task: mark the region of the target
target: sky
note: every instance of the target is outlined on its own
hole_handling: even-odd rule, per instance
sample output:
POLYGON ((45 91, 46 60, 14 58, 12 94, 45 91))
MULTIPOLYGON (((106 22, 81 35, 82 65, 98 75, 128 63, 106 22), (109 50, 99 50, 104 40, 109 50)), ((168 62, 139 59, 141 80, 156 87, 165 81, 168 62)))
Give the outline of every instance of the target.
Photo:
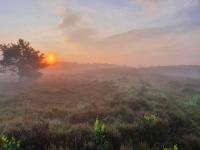
POLYGON ((45 53, 54 53, 62 61, 70 61, 82 63, 104 63, 119 64, 133 66, 151 66, 174 65, 200 65, 200 0, 0 0, 0 44, 14 42, 16 42, 20 37, 30 42, 33 47, 45 53))

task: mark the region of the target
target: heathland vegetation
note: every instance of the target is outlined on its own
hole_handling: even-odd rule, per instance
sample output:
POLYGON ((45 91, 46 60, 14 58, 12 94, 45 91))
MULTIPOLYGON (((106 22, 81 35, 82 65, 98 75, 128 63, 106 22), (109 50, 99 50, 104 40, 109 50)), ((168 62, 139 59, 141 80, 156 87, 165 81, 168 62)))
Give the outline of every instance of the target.
POLYGON ((0 92, 1 97, 0 102, 0 117, 1 149, 6 150, 82 150, 158 150, 196 150, 200 149, 200 87, 199 66, 185 66, 153 68, 144 68, 140 69, 102 64, 104 65, 92 64, 83 65, 72 63, 59 63, 61 64, 48 69, 43 70, 43 77, 37 80, 30 80, 26 77, 21 81, 12 82, 5 79, 1 81, 0 92), (187 70, 193 70, 193 75, 189 74, 187 70))

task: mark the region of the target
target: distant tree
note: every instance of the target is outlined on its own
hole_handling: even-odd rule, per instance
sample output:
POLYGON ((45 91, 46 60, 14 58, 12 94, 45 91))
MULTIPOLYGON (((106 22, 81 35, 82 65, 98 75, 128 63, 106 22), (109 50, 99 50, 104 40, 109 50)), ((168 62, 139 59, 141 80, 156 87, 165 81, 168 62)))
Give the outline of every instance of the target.
POLYGON ((20 79, 25 76, 38 77, 36 76, 42 75, 37 71, 40 69, 46 66, 46 63, 44 63, 44 54, 39 51, 36 50, 30 46, 30 43, 22 39, 19 39, 16 45, 12 43, 10 44, 4 44, 0 45, 0 49, 2 57, 0 58, 2 58, 0 62, 1 66, 2 66, 4 71, 7 70, 9 70, 15 72, 19 76, 19 80, 20 79))

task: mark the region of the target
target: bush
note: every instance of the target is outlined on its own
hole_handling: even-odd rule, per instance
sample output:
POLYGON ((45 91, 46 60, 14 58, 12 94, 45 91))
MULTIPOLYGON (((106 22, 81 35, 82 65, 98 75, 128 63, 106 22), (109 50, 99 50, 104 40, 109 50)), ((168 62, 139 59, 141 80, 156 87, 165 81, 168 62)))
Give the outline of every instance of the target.
POLYGON ((96 118, 95 125, 94 124, 95 137, 96 149, 99 150, 111 150, 112 145, 111 144, 108 140, 107 141, 106 134, 105 125, 101 123, 102 122, 98 119, 100 118, 96 118))
POLYGON ((178 150, 178 146, 176 145, 175 145, 171 148, 163 148, 163 150, 178 150))
POLYGON ((3 135, 1 138, 1 144, 0 149, 5 150, 21 150, 21 147, 20 142, 15 139, 16 138, 5 136, 7 135, 3 135))
POLYGON ((146 115, 145 115, 143 119, 144 125, 150 126, 155 125, 158 120, 157 116, 154 114, 148 114, 146 115))
POLYGON ((16 127, 16 128, 6 132, 6 135, 8 135, 11 137, 15 137, 15 138, 20 140, 22 149, 43 150, 44 150, 47 145, 51 142, 52 133, 49 127, 49 124, 45 122, 40 122, 35 124, 27 123, 25 127, 25 124, 24 126, 16 127))
MULTIPOLYGON (((169 133, 170 131, 169 132, 169 127, 168 123, 160 120, 158 121, 154 124, 153 124, 146 126, 146 125, 138 127, 137 131, 138 133, 138 139, 139 139, 143 142, 147 143, 151 148, 155 146, 160 147, 163 145, 165 145, 170 139, 171 138, 169 133)), ((137 144, 139 143, 134 143, 137 144)))
MULTIPOLYGON (((69 147, 69 149, 76 150, 93 150, 95 145, 95 136, 90 128, 83 126, 76 126, 78 127, 74 127, 68 130, 65 134, 65 136, 66 138, 60 140, 63 141, 66 145, 63 147, 69 147)), ((52 141, 54 141, 53 139, 52 141)))

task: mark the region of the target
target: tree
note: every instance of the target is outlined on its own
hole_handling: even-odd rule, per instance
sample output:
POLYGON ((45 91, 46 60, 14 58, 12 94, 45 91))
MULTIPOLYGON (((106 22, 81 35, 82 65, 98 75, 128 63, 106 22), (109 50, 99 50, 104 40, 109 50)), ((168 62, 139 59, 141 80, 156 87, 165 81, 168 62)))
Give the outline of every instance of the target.
POLYGON ((1 66, 3 66, 4 70, 9 70, 15 72, 16 72, 20 79, 25 76, 38 77, 36 76, 42 75, 37 71, 40 69, 46 66, 46 64, 44 61, 44 54, 39 51, 36 50, 30 46, 30 43, 22 39, 19 39, 17 43, 18 44, 12 44, 14 43, 0 45, 0 50, 2 53, 2 59, 0 62, 1 66))

